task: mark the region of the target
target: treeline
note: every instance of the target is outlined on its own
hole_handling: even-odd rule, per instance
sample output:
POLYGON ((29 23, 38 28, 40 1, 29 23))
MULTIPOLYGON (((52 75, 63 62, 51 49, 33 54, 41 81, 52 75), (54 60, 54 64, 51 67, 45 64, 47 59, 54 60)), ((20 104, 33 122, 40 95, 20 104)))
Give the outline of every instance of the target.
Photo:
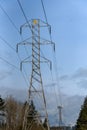
POLYGON ((48 128, 48 126, 47 119, 45 118, 43 123, 40 119, 40 116, 38 112, 35 108, 33 101, 29 102, 31 103, 24 102, 26 103, 22 103, 17 101, 11 96, 9 96, 4 102, 0 96, 0 114, 1 112, 0 117, 1 115, 0 120, 2 117, 2 121, 4 116, 5 117, 4 120, 4 122, 0 122, 0 130, 21 130, 25 129, 38 130, 47 130, 48 128), (26 121, 25 119, 26 117, 26 121))
POLYGON ((81 108, 78 119, 76 125, 76 129, 74 130, 87 130, 87 97, 86 97, 82 106, 81 107, 81 108))
MULTIPOLYGON (((1 105, 0 108, 0 112, 2 109, 5 113, 6 121, 6 123, 0 127, 0 130, 22 130, 24 117, 26 106, 26 102, 24 103, 19 102, 15 100, 12 96, 7 97, 5 100, 5 102, 4 109, 1 105)), ((86 97, 82 106, 81 107, 81 108, 78 119, 77 120, 75 130, 87 130, 87 97, 86 97)), ((2 102, 1 104, 3 104, 2 102)), ((1 121, 1 117, 0 119, 1 121)))
POLYGON ((12 96, 10 96, 6 98, 4 108, 0 110, 3 111, 4 111, 5 115, 4 115, 6 120, 4 124, 0 126, 0 130, 22 130, 23 121, 25 110, 25 102, 24 104, 15 100, 12 96))

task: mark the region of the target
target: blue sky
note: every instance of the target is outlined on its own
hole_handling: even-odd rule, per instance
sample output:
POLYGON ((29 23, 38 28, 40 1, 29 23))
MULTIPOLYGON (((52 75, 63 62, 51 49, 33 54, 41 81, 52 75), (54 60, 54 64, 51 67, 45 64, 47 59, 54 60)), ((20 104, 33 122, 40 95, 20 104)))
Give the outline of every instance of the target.
MULTIPOLYGON (((56 91, 57 95, 59 95, 58 90, 58 86, 61 91, 61 95, 66 94, 64 95, 73 96, 77 95, 79 96, 83 96, 87 95, 87 62, 86 58, 87 54, 87 1, 85 0, 58 0, 52 1, 54 0, 47 1, 49 0, 43 0, 45 7, 48 20, 48 23, 51 25, 52 29, 52 38, 56 45, 56 54, 55 52, 57 62, 58 85, 59 86, 55 85, 56 87, 56 91)), ((29 82, 31 71, 31 65, 29 64, 25 64, 24 67, 26 71, 27 75, 27 79, 28 85, 26 85, 26 83, 21 72, 13 67, 4 62, 5 61, 0 60, 0 88, 8 88, 22 90, 27 90, 29 86, 29 82)), ((16 44, 22 41, 21 38, 20 34, 18 32, 13 26, 4 12, 0 9, 0 36, 4 38, 14 49, 16 48, 16 44)), ((26 22, 17 2, 17 0, 9 0, 11 1, 5 0, 0 0, 0 4, 4 9, 19 30, 20 26, 26 22)), ((20 0, 21 3, 28 19, 37 18, 41 19, 45 22, 44 14, 42 9, 41 2, 40 0, 34 1, 36 0, 20 0)), ((18 56, 15 51, 13 51, 10 47, 5 44, 3 40, 0 39, 0 57, 4 58, 5 59, 9 62, 15 65, 19 70, 20 62, 18 56)), ((49 86, 51 85, 52 87, 52 78, 49 69, 47 65, 41 65, 42 67, 42 74, 43 82, 45 86, 49 86), (43 73, 45 72, 49 72, 47 74, 43 73)), ((46 57, 53 61, 53 56, 52 47, 50 46, 48 47, 42 47, 41 49, 45 56, 46 57)), ((20 57, 22 60, 26 58, 27 54, 24 47, 20 45, 19 52, 20 57)), ((24 39, 29 36, 30 38, 31 34, 30 31, 26 29, 23 32, 23 39, 24 39)), ((56 84, 55 72, 55 63, 53 63, 53 69, 52 71, 54 79, 54 84, 56 84)), ((46 33, 47 29, 45 29, 41 35, 47 39, 49 39, 48 33, 46 33)), ((31 55, 31 49, 29 45, 26 49, 27 49, 28 55, 31 55)), ((49 87, 47 87, 47 91, 51 92, 49 87)), ((24 70, 23 73, 25 75, 24 70)))
MULTIPOLYGON (((56 45, 56 56, 58 69, 59 83, 60 88, 63 93, 70 94, 69 90, 73 90, 71 94, 84 95, 86 95, 86 74, 84 78, 84 79, 80 77, 78 80, 74 78, 74 81, 72 77, 77 73, 81 73, 78 71, 86 71, 87 67, 87 62, 86 57, 87 53, 86 48, 87 50, 87 37, 86 39, 87 31, 87 26, 86 28, 87 20, 87 4, 86 0, 64 0, 58 1, 60 0, 55 0, 55 2, 51 1, 50 2, 45 0, 44 1, 44 3, 47 15, 48 21, 52 28, 52 38, 56 45), (69 78, 66 79, 66 78, 62 80, 62 78, 60 78, 65 76, 69 78), (85 86, 81 87, 80 82, 81 80, 81 85, 83 81, 83 83, 85 86)), ((13 48, 16 48, 16 43, 17 43, 21 42, 21 38, 18 32, 17 31, 10 22, 8 18, 2 10, 0 8, 0 34, 3 38, 9 42, 13 48)), ((18 71, 13 68, 2 61, 0 61, 1 67, 1 72, 3 71, 7 72, 11 71, 12 75, 7 77, 1 81, 1 85, 4 86, 14 87, 14 86, 18 88, 23 88, 25 84, 21 75, 20 71, 18 71), (6 83, 6 85, 4 81, 8 82, 6 83)), ((18 29, 19 29, 21 24, 25 23, 25 20, 22 13, 16 0, 9 1, 5 0, 5 1, 1 0, 0 4, 5 10, 9 16, 15 24, 18 29)), ((35 1, 33 0, 27 1, 21 0, 25 13, 29 20, 33 18, 39 18, 43 20, 45 20, 40 0, 35 1)), ((15 64, 18 68, 19 66, 19 60, 16 53, 10 48, 1 40, 0 39, 1 44, 0 53, 1 57, 8 60, 9 62, 15 64)), ((19 52, 21 59, 25 58, 27 56, 25 51, 23 47, 20 47, 19 52)), ((24 29, 23 35, 23 39, 26 37, 31 35, 29 31, 25 30, 24 29)), ((48 76, 47 76, 49 80, 44 79, 45 84, 49 84, 47 83, 50 82, 50 74, 48 69, 48 76)), ((30 76, 30 65, 25 65, 25 69, 29 67, 29 73, 26 75, 30 76)), ((52 61, 52 53, 53 52, 49 51, 49 57, 52 61)), ((29 46, 28 48, 27 46, 27 50, 29 54, 30 50, 29 46)), ((43 38, 45 35, 45 33, 43 33, 43 38)), ((42 50, 45 50, 43 46, 42 50)), ((47 56, 46 52, 44 56, 47 56)), ((54 68, 53 70, 53 76, 54 74, 54 68)), ((45 37, 48 38, 49 40, 49 37, 45 37)), ((50 49, 51 50, 51 47, 49 47, 50 49)), ((49 68, 44 67, 47 69, 49 68)))

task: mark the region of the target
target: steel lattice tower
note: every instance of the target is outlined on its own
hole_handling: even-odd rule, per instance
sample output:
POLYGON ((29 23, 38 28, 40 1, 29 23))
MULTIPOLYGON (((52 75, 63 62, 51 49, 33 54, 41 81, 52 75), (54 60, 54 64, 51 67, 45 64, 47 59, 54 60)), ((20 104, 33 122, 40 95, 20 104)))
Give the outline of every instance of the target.
MULTIPOLYGON (((29 21, 27 22, 29 23, 24 23, 26 24, 22 25, 20 29, 22 33, 22 28, 25 27, 31 28, 30 29, 32 33, 32 36, 28 39, 23 41, 23 42, 17 44, 17 52, 18 50, 18 46, 20 45, 24 45, 28 44, 32 46, 32 54, 30 58, 30 56, 25 59, 21 62, 21 70, 22 68, 22 63, 31 62, 32 64, 32 68, 30 81, 29 94, 29 104, 31 104, 31 101, 35 101, 35 96, 37 95, 41 96, 43 100, 43 104, 44 108, 43 108, 45 112, 45 115, 43 115, 47 121, 47 126, 49 130, 48 120, 48 116, 47 112, 46 103, 43 87, 42 77, 41 72, 41 63, 45 62, 49 62, 51 67, 51 62, 46 58, 41 56, 41 51, 40 49, 41 45, 49 44, 53 44, 53 45, 55 44, 51 41, 43 39, 40 36, 40 29, 41 27, 45 27, 49 28, 49 32, 50 30, 50 25, 48 25, 48 24, 44 22, 39 19, 33 19, 29 21)), ((30 129, 32 123, 33 125, 33 123, 28 121, 29 111, 29 106, 28 104, 25 112, 25 116, 23 126, 23 130, 27 130, 30 129)), ((41 115, 37 114, 34 116, 38 116, 35 118, 41 118, 41 115)))
POLYGON ((62 118, 62 106, 58 106, 59 112, 59 127, 63 125, 62 118))

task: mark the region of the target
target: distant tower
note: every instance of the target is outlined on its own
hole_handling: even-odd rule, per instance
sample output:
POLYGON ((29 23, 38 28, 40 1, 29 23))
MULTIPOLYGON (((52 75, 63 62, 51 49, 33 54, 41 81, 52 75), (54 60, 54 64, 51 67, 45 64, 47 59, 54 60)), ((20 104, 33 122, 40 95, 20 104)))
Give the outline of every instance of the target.
POLYGON ((58 106, 59 116, 59 127, 63 126, 62 117, 62 106, 58 106))
MULTIPOLYGON (((24 63, 31 62, 32 64, 32 68, 30 81, 29 92, 29 104, 31 104, 32 99, 36 108, 36 105, 37 107, 36 100, 39 100, 36 97, 37 95, 41 97, 39 98, 42 99, 43 107, 42 114, 42 116, 40 112, 40 115, 37 115, 37 118, 40 118, 40 121, 43 117, 44 119, 47 123, 47 129, 49 129, 48 117, 46 105, 46 101, 44 93, 42 78, 41 71, 41 63, 46 62, 44 63, 49 62, 50 64, 50 68, 51 66, 51 62, 46 58, 42 56, 41 55, 41 49, 40 51, 41 45, 51 44, 55 45, 54 44, 52 41, 46 40, 41 38, 40 33, 40 29, 41 27, 45 27, 50 28, 50 26, 46 23, 39 19, 33 19, 21 26, 21 31, 23 27, 27 27, 30 28, 32 35, 30 38, 22 42, 17 44, 17 52, 18 50, 18 45, 31 45, 32 49, 32 55, 21 62, 21 70, 22 68, 22 63, 24 63)), ((29 130, 31 125, 32 124, 29 124, 28 118, 27 118, 29 114, 29 108, 27 107, 25 115, 23 129, 25 130, 29 130)), ((40 102, 38 102, 40 106, 41 106, 40 102)), ((39 107, 38 105, 37 109, 39 107)))

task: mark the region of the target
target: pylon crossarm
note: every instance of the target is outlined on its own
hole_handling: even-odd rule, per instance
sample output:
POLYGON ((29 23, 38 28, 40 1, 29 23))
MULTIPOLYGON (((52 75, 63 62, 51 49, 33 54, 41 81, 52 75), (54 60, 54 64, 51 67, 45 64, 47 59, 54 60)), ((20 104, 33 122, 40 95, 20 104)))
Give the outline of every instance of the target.
POLYGON ((38 19, 40 20, 40 27, 51 27, 51 25, 47 23, 42 20, 38 19))
POLYGON ((22 26, 21 24, 20 30, 20 34, 22 34, 22 29, 28 27, 31 29, 32 32, 31 26, 30 23, 31 20, 27 21, 29 22, 23 24, 22 26))
POLYGON ((18 49, 19 45, 32 45, 32 42, 21 42, 23 43, 18 43, 16 46, 16 52, 18 52, 18 49))
MULTIPOLYGON (((50 27, 52 26, 47 23, 39 19, 31 19, 33 20, 29 20, 26 24, 25 22, 22 26, 21 24, 20 30, 20 34, 22 34, 22 29, 28 27, 30 28, 31 32, 33 32, 32 27, 32 23, 34 24, 38 24, 38 21, 40 21, 40 27, 47 27, 52 28, 50 27), (32 22, 32 21, 33 21, 34 22, 32 22)), ((49 30, 51 30, 50 28, 49 30)), ((51 31, 50 32, 51 34, 51 31)))
POLYGON ((40 57, 43 59, 45 59, 40 61, 42 63, 49 63, 50 65, 50 70, 52 70, 52 62, 48 59, 42 56, 40 57))
POLYGON ((32 42, 27 41, 29 40, 29 38, 19 43, 17 43, 16 47, 16 51, 17 53, 19 49, 18 49, 20 45, 32 45, 32 42))
POLYGON ((29 62, 30 63, 33 61, 29 60, 31 57, 32 56, 28 56, 28 57, 24 59, 24 60, 20 62, 20 69, 22 72, 22 64, 25 63, 29 62))
MULTIPOLYGON (((47 44, 55 44, 55 43, 49 40, 45 39, 41 37, 40 38, 40 44, 44 44, 42 45, 47 44)), ((35 35, 35 37, 39 38, 40 37, 35 35)), ((34 37, 34 39, 35 39, 35 38, 34 37)))
POLYGON ((43 45, 49 45, 47 44, 53 45, 53 49, 55 53, 55 43, 49 40, 47 40, 43 38, 40 37, 40 44, 43 45))

